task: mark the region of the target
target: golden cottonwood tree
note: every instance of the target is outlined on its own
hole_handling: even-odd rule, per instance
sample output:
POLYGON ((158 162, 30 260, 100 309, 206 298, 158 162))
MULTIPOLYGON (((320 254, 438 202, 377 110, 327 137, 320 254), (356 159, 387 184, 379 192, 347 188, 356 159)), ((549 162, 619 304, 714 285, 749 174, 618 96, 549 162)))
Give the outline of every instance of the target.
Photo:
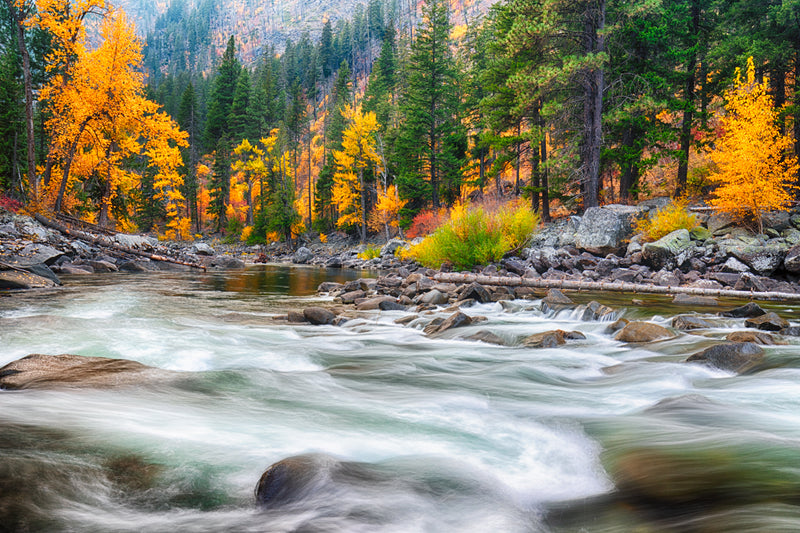
POLYGON ((378 192, 377 202, 374 212, 370 217, 370 228, 376 231, 384 230, 387 241, 390 237, 390 228, 399 228, 400 210, 407 204, 407 200, 401 200, 395 186, 391 185, 385 188, 381 187, 378 192))
POLYGON ((141 43, 134 33, 133 27, 123 12, 113 12, 99 1, 108 12, 102 20, 100 30, 101 44, 91 51, 87 46, 85 32, 73 28, 74 20, 69 19, 67 36, 62 38, 57 16, 41 18, 43 27, 53 32, 59 42, 66 38, 73 56, 66 58, 59 55, 54 56, 63 66, 42 90, 41 97, 47 104, 52 116, 46 124, 51 139, 48 175, 52 174, 58 184, 53 203, 56 211, 61 211, 66 191, 91 179, 100 184, 100 198, 97 206, 99 223, 104 224, 110 220, 109 210, 115 197, 126 194, 141 183, 141 174, 125 165, 133 159, 144 160, 148 172, 152 173, 156 197, 167 211, 167 237, 182 238, 188 237, 188 225, 180 215, 182 178, 177 171, 181 161, 179 148, 187 145, 186 136, 169 116, 159 110, 159 105, 145 98, 143 76, 138 70, 142 58, 141 43))
POLYGON ((348 124, 343 133, 342 150, 333 152, 336 168, 334 176, 333 200, 341 214, 337 224, 341 227, 360 224, 362 242, 366 237, 367 217, 366 206, 366 187, 364 181, 364 171, 371 166, 380 167, 382 160, 376 150, 375 134, 378 129, 377 119, 374 112, 363 113, 360 105, 355 108, 347 106, 343 112, 348 124))
POLYGON ((724 133, 711 154, 716 170, 712 177, 718 184, 711 204, 738 217, 749 217, 756 221, 763 232, 762 215, 767 212, 785 207, 792 198, 790 192, 797 169, 797 158, 788 154, 792 142, 789 137, 781 134, 776 122, 777 116, 772 97, 768 93, 768 80, 758 84, 755 80, 755 68, 752 57, 748 60, 746 78, 737 68, 735 86, 726 93, 727 103, 726 107, 727 115, 721 120, 724 133))

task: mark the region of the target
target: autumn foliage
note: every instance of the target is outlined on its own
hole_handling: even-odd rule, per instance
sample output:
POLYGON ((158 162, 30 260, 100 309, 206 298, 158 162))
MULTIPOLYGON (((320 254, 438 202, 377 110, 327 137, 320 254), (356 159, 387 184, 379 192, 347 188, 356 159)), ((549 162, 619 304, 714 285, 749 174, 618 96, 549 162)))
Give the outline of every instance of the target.
POLYGON ((790 192, 797 170, 797 157, 789 154, 792 143, 791 137, 781 134, 777 124, 777 115, 772 98, 768 93, 768 81, 756 82, 753 58, 748 59, 746 77, 737 68, 735 86, 726 93, 727 103, 726 107, 727 115, 722 119, 723 135, 710 156, 717 167, 711 178, 718 184, 711 204, 734 216, 753 220, 761 226, 761 218, 763 214, 786 206, 792 199, 790 192))
POLYGON ((659 209, 652 215, 637 221, 636 228, 637 232, 643 233, 646 241, 654 241, 659 239, 678 229, 684 229, 691 230, 699 225, 696 215, 688 211, 688 204, 687 200, 680 198, 676 198, 668 205, 659 209))

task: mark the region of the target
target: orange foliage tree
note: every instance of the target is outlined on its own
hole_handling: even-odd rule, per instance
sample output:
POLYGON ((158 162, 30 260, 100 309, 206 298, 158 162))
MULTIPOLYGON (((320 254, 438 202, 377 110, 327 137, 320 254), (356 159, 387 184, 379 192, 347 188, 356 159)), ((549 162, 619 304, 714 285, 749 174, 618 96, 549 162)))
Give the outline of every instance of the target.
POLYGON ((333 200, 341 214, 337 224, 341 227, 360 224, 362 241, 366 239, 367 216, 366 207, 367 190, 364 180, 364 172, 367 168, 381 165, 382 161, 376 150, 375 134, 378 128, 375 112, 362 113, 361 106, 355 108, 347 106, 343 112, 349 126, 343 131, 342 150, 333 151, 337 169, 334 176, 333 200))
POLYGON ((777 116, 772 97, 768 93, 768 80, 758 84, 755 80, 755 69, 752 57, 748 60, 746 78, 737 68, 735 86, 726 93, 727 104, 725 108, 728 114, 722 118, 723 135, 710 157, 717 167, 711 178, 718 184, 711 204, 737 217, 754 219, 763 232, 762 214, 785 207, 792 198, 790 192, 797 169, 797 158, 788 154, 792 142, 789 137, 781 134, 776 122, 777 116))
POLYGON ((111 11, 103 2, 84 0, 79 5, 100 6, 108 11, 100 26, 101 44, 93 50, 88 49, 86 33, 75 26, 80 20, 67 17, 68 24, 57 14, 59 5, 69 13, 67 2, 47 1, 48 9, 40 13, 39 24, 56 36, 56 42, 64 44, 55 48, 53 60, 62 66, 42 89, 40 98, 47 103, 51 116, 46 125, 51 139, 46 176, 58 185, 53 202, 55 211, 60 211, 66 191, 91 179, 100 184, 100 198, 97 206, 99 223, 104 224, 110 221, 109 211, 113 200, 120 195, 124 195, 141 184, 141 174, 126 165, 130 160, 146 161, 146 172, 152 173, 156 198, 167 211, 167 236, 173 238, 188 238, 188 225, 179 212, 184 199, 179 190, 183 180, 177 170, 182 163, 179 148, 187 145, 186 136, 169 116, 160 111, 158 104, 145 98, 143 76, 137 69, 142 60, 141 43, 124 13, 111 11))

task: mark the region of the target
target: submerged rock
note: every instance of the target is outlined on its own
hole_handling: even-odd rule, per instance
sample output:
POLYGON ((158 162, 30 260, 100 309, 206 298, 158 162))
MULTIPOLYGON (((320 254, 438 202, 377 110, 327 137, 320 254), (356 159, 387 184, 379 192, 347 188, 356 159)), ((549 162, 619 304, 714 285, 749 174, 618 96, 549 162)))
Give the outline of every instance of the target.
POLYGON ((759 331, 738 331, 730 333, 726 336, 726 340, 739 343, 743 342, 759 344, 760 345, 772 345, 776 344, 775 340, 770 334, 759 331))
POLYGON ((0 389, 13 390, 37 388, 51 388, 63 386, 107 387, 147 383, 155 379, 163 379, 173 373, 144 365, 135 361, 98 357, 90 357, 66 354, 56 355, 32 354, 7 364, 0 369, 0 389))
POLYGON ((714 327, 711 323, 698 317, 687 315, 683 315, 672 318, 672 327, 677 329, 684 330, 705 329, 714 327))
POLYGON ((734 343, 721 344, 710 347, 689 357, 685 362, 701 362, 720 369, 741 373, 751 369, 760 362, 764 355, 763 349, 755 343, 749 342, 738 342, 734 343))
POLYGON ((673 299, 673 304, 692 306, 719 306, 719 301, 712 297, 700 296, 685 294, 681 293, 676 295, 673 299))
POLYGON ((20 270, 5 270, 0 272, 0 290, 7 289, 14 289, 12 290, 23 289, 48 288, 58 285, 52 279, 26 271, 20 270))
POLYGON ((731 310, 719 313, 722 317, 743 318, 747 318, 758 317, 767 313, 757 304, 753 302, 749 302, 743 306, 738 307, 731 310))

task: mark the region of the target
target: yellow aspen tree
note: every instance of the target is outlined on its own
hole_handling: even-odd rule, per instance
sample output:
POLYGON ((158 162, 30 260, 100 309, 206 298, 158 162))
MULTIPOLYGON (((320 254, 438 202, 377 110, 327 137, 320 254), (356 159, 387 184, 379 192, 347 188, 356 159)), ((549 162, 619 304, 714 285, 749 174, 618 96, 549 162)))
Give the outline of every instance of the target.
POLYGON ((742 76, 741 70, 737 68, 734 87, 726 93, 726 114, 721 121, 724 132, 710 156, 716 167, 711 177, 718 185, 710 204, 739 218, 750 218, 758 224, 759 230, 763 231, 762 214, 785 207, 792 199, 791 193, 797 169, 797 157, 789 154, 792 141, 788 136, 782 135, 776 123, 777 115, 772 98, 768 93, 768 81, 756 82, 754 65, 752 57, 748 59, 746 77, 742 76))
POLYGON ((381 187, 378 192, 377 202, 374 213, 370 218, 370 227, 376 231, 384 230, 387 242, 390 237, 390 228, 399 228, 399 212, 406 204, 407 200, 401 200, 395 186, 390 184, 387 188, 381 187))
POLYGON ((380 167, 382 160, 376 150, 375 134, 378 129, 377 119, 374 112, 363 113, 360 105, 354 108, 347 105, 343 113, 348 124, 343 133, 342 150, 333 151, 336 168, 334 176, 333 200, 341 214, 337 224, 341 227, 360 224, 362 242, 366 239, 367 218, 366 203, 367 190, 364 181, 364 171, 370 167, 380 167))
POLYGON ((54 77, 41 91, 52 114, 46 125, 51 138, 50 154, 60 181, 53 208, 59 212, 66 191, 76 183, 91 178, 100 178, 101 196, 98 207, 100 224, 105 224, 109 219, 109 208, 116 195, 124 194, 140 184, 141 176, 124 165, 134 156, 146 159, 148 168, 153 172, 156 197, 166 209, 169 230, 177 239, 189 234, 182 229, 187 226, 180 215, 182 178, 177 170, 181 164, 180 147, 187 146, 186 135, 154 102, 145 99, 143 74, 138 70, 142 58, 141 43, 135 35, 133 27, 123 12, 110 12, 102 21, 100 30, 101 44, 93 50, 80 46, 74 49, 77 55, 71 59, 68 71, 54 77))

